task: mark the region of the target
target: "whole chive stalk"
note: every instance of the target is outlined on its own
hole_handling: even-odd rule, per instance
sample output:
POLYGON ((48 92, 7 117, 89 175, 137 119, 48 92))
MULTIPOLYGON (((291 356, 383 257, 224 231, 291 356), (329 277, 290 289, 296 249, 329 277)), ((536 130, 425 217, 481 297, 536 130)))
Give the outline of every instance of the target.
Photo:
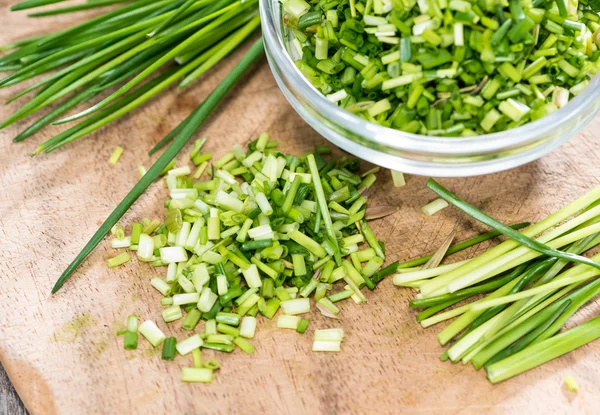
MULTIPOLYGON (((0 58, 0 68, 12 67, 16 72, 0 80, 0 85, 7 86, 23 82, 36 76, 48 74, 55 68, 61 68, 41 81, 17 94, 21 96, 41 87, 38 94, 1 124, 6 126, 26 117, 71 94, 62 104, 40 119, 16 138, 17 142, 31 135, 80 102, 88 101, 104 89, 126 83, 101 104, 115 103, 93 116, 96 122, 84 122, 65 139, 64 133, 59 134, 63 138, 53 140, 55 145, 46 144, 43 148, 49 151, 100 128, 140 105, 186 74, 189 82, 212 67, 246 38, 258 24, 257 2, 209 1, 139 0, 132 4, 126 4, 65 30, 7 45, 1 49, 18 49, 0 58), (167 71, 170 75, 164 77, 150 89, 143 85, 126 97, 122 96, 125 90, 129 91, 166 64, 174 57, 179 58, 179 52, 183 52, 182 67, 167 71), (151 39, 144 36, 151 30, 151 39), (26 64, 16 65, 20 60, 26 64), (227 38, 234 29, 235 34, 227 38), (193 52, 187 49, 193 45, 193 52)), ((98 0, 93 2, 35 13, 29 16, 39 17, 113 5, 127 2, 123 0, 98 0)), ((50 0, 19 3, 13 10, 20 10, 58 2, 50 0)))
MULTIPOLYGON (((554 323, 571 303, 571 300, 567 299, 557 308, 553 312, 549 317, 516 343, 500 351, 485 361, 478 355, 473 359, 473 363, 478 366, 485 365, 486 367, 498 361, 500 361, 524 349, 535 340, 549 327, 554 323)), ((492 355, 493 351, 488 353, 492 355)))
POLYGON ((195 113, 193 118, 186 125, 173 142, 111 214, 57 281, 51 292, 56 293, 68 279, 76 269, 98 244, 129 208, 141 195, 159 175, 166 166, 173 160, 220 101, 246 71, 263 53, 263 42, 260 38, 250 49, 242 59, 201 105, 195 113))
POLYGON ((431 307, 457 299, 463 299, 477 294, 489 292, 503 286, 517 277, 520 276, 528 264, 523 264, 523 266, 518 267, 511 272, 494 280, 478 285, 466 288, 452 293, 412 300, 410 302, 410 308, 420 308, 431 307))
MULTIPOLYGON (((448 255, 458 252, 503 234, 500 232, 495 230, 477 236, 465 241, 449 247, 446 253, 448 255)), ((410 268, 425 264, 434 254, 430 254, 420 258, 400 263, 397 269, 410 268)), ((529 226, 530 222, 523 222, 509 226, 516 230, 529 226)))
POLYGON ((428 179, 427 186, 445 200, 470 216, 489 226, 522 245, 532 250, 539 252, 544 255, 555 257, 584 264, 600 270, 600 264, 585 257, 567 252, 559 251, 528 237, 501 223, 482 212, 443 187, 433 179, 428 179))
POLYGON ((586 344, 600 337, 600 317, 597 317, 578 326, 529 347, 507 358, 490 365, 486 369, 487 377, 490 382, 497 383, 517 375, 558 357, 586 344))

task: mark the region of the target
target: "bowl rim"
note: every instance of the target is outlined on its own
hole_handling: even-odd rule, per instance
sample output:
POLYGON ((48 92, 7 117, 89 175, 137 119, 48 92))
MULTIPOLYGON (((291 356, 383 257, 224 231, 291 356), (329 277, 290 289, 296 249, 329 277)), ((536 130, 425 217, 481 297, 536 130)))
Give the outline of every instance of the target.
POLYGON ((289 55, 277 29, 272 10, 274 5, 280 5, 279 0, 259 0, 259 5, 263 37, 269 53, 285 76, 297 89, 302 99, 310 102, 314 109, 335 124, 342 125, 349 130, 368 139, 376 144, 400 151, 434 154, 459 155, 464 156, 494 153, 524 146, 543 139, 562 124, 577 116, 592 102, 600 96, 600 74, 596 75, 585 90, 573 99, 564 107, 540 119, 506 131, 470 137, 437 137, 408 133, 372 123, 345 110, 326 99, 324 95, 306 80, 289 55))

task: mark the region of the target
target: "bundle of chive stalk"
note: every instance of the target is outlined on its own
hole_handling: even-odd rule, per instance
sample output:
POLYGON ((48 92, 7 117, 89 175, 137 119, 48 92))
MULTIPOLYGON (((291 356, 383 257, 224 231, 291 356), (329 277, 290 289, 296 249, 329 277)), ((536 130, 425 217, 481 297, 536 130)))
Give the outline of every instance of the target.
MULTIPOLYGON (((13 72, 0 81, 0 87, 8 87, 42 75, 48 75, 10 98, 8 103, 31 93, 32 97, 18 110, 0 123, 2 128, 54 106, 17 136, 13 141, 22 141, 51 123, 60 124, 91 115, 90 117, 51 138, 39 146, 34 153, 50 152, 65 144, 78 139, 106 125, 138 107, 174 83, 185 86, 197 79, 224 58, 257 29, 260 23, 257 0, 101 0, 35 13, 30 17, 38 17, 118 4, 118 8, 62 31, 28 39, 0 47, 0 51, 13 50, 0 58, 0 72, 13 72), (118 85, 116 90, 90 108, 75 115, 59 120, 62 115, 83 102, 89 102, 102 93, 118 85)), ((12 7, 12 10, 22 10, 60 2, 62 0, 27 0, 12 7)))
POLYGON ((422 264, 425 260, 400 264, 392 282, 397 285, 417 288, 419 293, 409 307, 423 309, 416 318, 424 328, 457 317, 437 335, 441 345, 451 345, 442 356, 443 360, 471 362, 476 369, 485 368, 489 380, 494 383, 507 379, 555 358, 600 337, 600 316, 571 329, 556 334, 576 312, 600 293, 600 253, 590 259, 579 255, 600 244, 600 186, 539 222, 527 228, 521 233, 496 221, 462 200, 430 178, 427 186, 449 203, 511 238, 475 258, 433 268, 413 268, 417 264, 422 264), (453 308, 459 301, 464 303, 453 308))
POLYGON ((283 4, 286 23, 290 30, 292 54, 296 57, 297 66, 307 79, 331 101, 371 122, 408 132, 439 136, 467 136, 502 131, 536 120, 566 105, 570 99, 583 91, 600 67, 600 3, 596 0, 365 0, 286 0, 283 4))
MULTIPOLYGON (((195 367, 183 369, 182 381, 211 382, 215 363, 202 364, 200 349, 210 349, 230 353, 237 347, 249 354, 255 350, 247 339, 254 337, 258 313, 271 320, 281 308, 277 326, 304 333, 310 321, 298 315, 311 311, 311 296, 322 314, 334 318, 341 311, 336 302, 350 298, 359 305, 367 300, 360 288, 366 286, 372 290, 385 277, 396 271, 397 262, 381 269, 385 259, 384 244, 376 239, 368 224, 367 197, 363 194, 375 181, 376 168, 359 175, 359 162, 345 157, 327 162, 321 154, 331 153, 328 147, 318 147, 316 152, 299 158, 283 154, 276 149, 277 144, 264 133, 245 152, 238 146, 217 160, 212 161, 211 179, 199 181, 212 159, 211 153, 200 153, 206 139, 197 141, 189 157, 198 168, 193 175, 188 166, 177 168, 171 163, 165 171, 170 197, 165 203, 166 210, 165 221, 147 220, 132 224, 130 236, 126 236, 122 227, 115 226, 112 247, 129 249, 107 261, 110 268, 130 261, 129 251, 135 251, 138 259, 158 267, 167 266, 165 278, 155 277, 149 283, 162 294, 162 318, 167 324, 182 319, 181 329, 194 332, 201 319, 206 321, 203 331, 179 341, 166 337, 151 319, 137 326, 137 316, 130 316, 125 334, 125 349, 137 348, 138 330, 154 347, 163 346, 163 359, 173 360, 176 351, 181 355, 193 354, 195 367), (343 289, 336 290, 336 281, 343 281, 343 289)), ((343 329, 316 330, 313 351, 340 351, 343 329)))

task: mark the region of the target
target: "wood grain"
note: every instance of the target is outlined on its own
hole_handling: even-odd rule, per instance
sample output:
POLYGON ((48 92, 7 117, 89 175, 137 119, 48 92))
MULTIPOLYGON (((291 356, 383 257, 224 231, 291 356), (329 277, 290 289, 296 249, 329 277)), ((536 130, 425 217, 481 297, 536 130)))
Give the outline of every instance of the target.
MULTIPOLYGON (((152 163, 145 152, 202 100, 240 56, 240 52, 196 84, 182 91, 171 90, 117 123, 48 156, 27 158, 32 149, 59 129, 53 127, 18 145, 11 143, 12 137, 27 125, 23 122, 0 132, 0 353, 0 359, 31 414, 195 413, 246 414, 446 413, 450 414, 489 413, 595 413, 600 392, 600 342, 596 342, 515 379, 492 387, 473 367, 439 362, 442 350, 434 338, 439 328, 421 329, 406 304, 413 292, 395 288, 388 279, 375 292, 365 292, 369 302, 361 307, 345 301, 340 321, 329 320, 314 314, 306 335, 275 329, 275 321, 261 320, 255 341, 256 352, 251 358, 238 350, 230 355, 204 353, 221 361, 222 367, 212 385, 180 384, 180 368, 190 365, 191 358, 180 358, 166 365, 144 340, 137 352, 125 352, 115 332, 132 312, 157 321, 168 335, 183 336, 178 328, 160 323, 158 295, 148 282, 158 271, 134 260, 119 269, 108 270, 103 261, 116 253, 104 242, 57 295, 49 295, 53 282, 137 179, 136 165, 152 163), (342 326, 347 334, 340 354, 311 353, 313 329, 342 326), (562 383, 565 374, 573 374, 582 388, 577 395, 565 393, 562 383), (126 149, 118 165, 111 168, 106 161, 117 144, 126 149)), ((539 219, 599 183, 599 151, 594 134, 600 127, 598 118, 576 138, 545 158, 509 172, 442 182, 470 201, 508 223, 539 219)), ((220 156, 235 143, 245 144, 266 129, 286 152, 302 153, 325 142, 293 112, 278 90, 264 59, 229 96, 226 105, 221 106, 199 133, 210 138, 205 149, 220 156)), ((411 258, 435 249, 453 227, 459 226, 459 241, 484 230, 451 208, 427 218, 418 209, 435 197, 424 187, 425 177, 409 177, 406 188, 392 189, 390 177, 384 172, 373 191, 374 203, 401 204, 399 213, 373 223, 374 229, 386 243, 391 260, 411 258)), ((28 20, 21 14, 7 14, 7 0, 2 0, 0 43, 67 25, 71 17, 28 20)), ((165 189, 157 183, 133 206, 122 222, 161 215, 165 189)), ((592 303, 577 318, 598 315, 598 303, 592 303)), ((1 119, 18 107, 17 103, 0 108, 1 119)), ((18 88, 0 91, 2 101, 18 88)), ((180 156, 183 163, 190 146, 180 156)))

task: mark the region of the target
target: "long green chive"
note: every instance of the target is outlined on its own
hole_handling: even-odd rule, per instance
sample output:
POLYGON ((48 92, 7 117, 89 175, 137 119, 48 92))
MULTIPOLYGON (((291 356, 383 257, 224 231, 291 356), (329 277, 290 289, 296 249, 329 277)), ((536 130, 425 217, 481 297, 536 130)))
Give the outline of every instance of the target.
MULTIPOLYGON (((541 333, 542 333, 552 325, 571 303, 571 300, 567 299, 555 309, 548 308, 554 312, 549 316, 541 316, 547 318, 533 330, 516 343, 500 351, 491 357, 484 361, 485 358, 480 357, 480 353, 485 352, 485 349, 473 358, 473 363, 479 367, 483 365, 488 366, 496 362, 504 359, 522 350, 538 338, 541 333)), ((496 341, 500 341, 503 337, 499 337, 496 341)), ((488 347, 492 347, 495 343, 491 343, 488 347)), ((520 337, 517 332, 515 337, 520 337)), ((512 331, 505 334, 512 334, 512 331)), ((493 355, 493 351, 488 353, 493 355)), ((541 311, 538 315, 542 315, 541 311)))
POLYGON ((315 189, 316 197, 323 220, 325 224, 326 231, 331 241, 334 245, 334 257, 337 264, 341 266, 341 256, 338 245, 329 210, 327 208, 326 198, 323 190, 319 173, 315 160, 314 155, 308 153, 307 158, 307 162, 311 173, 314 189, 315 189))
POLYGON ((488 380, 493 383, 496 383, 519 374, 571 351, 600 337, 600 317, 597 317, 576 327, 559 334, 527 348, 507 358, 488 366, 486 369, 488 380))
POLYGON ((475 207, 467 203, 432 179, 428 179, 427 186, 428 187, 447 201, 479 221, 491 227, 526 247, 533 250, 548 256, 555 257, 584 264, 600 269, 600 264, 587 258, 574 254, 553 249, 544 244, 530 238, 499 222, 475 208, 475 207))
MULTIPOLYGON (((3 127, 31 115, 67 95, 74 94, 31 126, 16 138, 17 142, 31 135, 80 102, 88 101, 104 89, 121 84, 121 88, 101 105, 115 101, 112 105, 75 127, 54 137, 36 151, 51 151, 105 125, 140 105, 169 85, 187 75, 185 85, 213 66, 245 39, 258 25, 257 2, 232 2, 228 0, 212 1, 208 0, 194 1, 164 0, 158 1, 140 0, 132 4, 124 4, 111 11, 65 30, 9 45, 4 48, 18 48, 0 59, 0 67, 17 71, 1 80, 1 86, 12 85, 40 75, 49 74, 54 68, 61 67, 58 71, 16 95, 20 96, 41 87, 41 91, 18 111, 3 122, 3 127), (174 57, 182 67, 169 69, 162 75, 139 87, 126 97, 122 95, 165 65, 174 57), (21 61, 24 65, 7 65, 21 61), (149 31, 152 38, 146 37, 149 31)), ((72 12, 126 2, 119 0, 99 0, 92 3, 65 7, 31 14, 36 17, 72 12)), ((58 1, 30 1, 14 6, 14 10, 37 7, 58 1)))
MULTIPOLYGON (((472 362, 477 369, 485 365, 489 381, 496 382, 521 373, 597 338, 599 336, 576 335, 577 331, 567 340, 562 334, 555 336, 562 326, 585 304, 592 300, 600 291, 600 280, 594 278, 600 273, 597 267, 590 267, 587 262, 577 264, 568 270, 562 271, 571 262, 581 262, 578 255, 600 244, 597 207, 600 189, 595 189, 524 231, 521 240, 506 241, 475 258, 455 265, 445 265, 429 270, 398 274, 399 279, 408 281, 421 291, 421 298, 411 301, 411 307, 428 307, 416 317, 424 327, 455 317, 459 317, 438 334, 439 343, 446 344, 456 336, 457 340, 442 356, 442 360, 472 362), (547 243, 551 249, 539 252, 528 245, 529 237, 542 233, 536 243, 547 243), (448 311, 441 311, 466 298, 471 302, 448 311), (566 246, 562 256, 554 255, 553 249, 566 246), (485 298, 477 299, 476 294, 491 291, 485 298), (429 279, 419 279, 418 273, 429 279), (478 285, 472 285, 484 280, 488 280, 478 285)), ((483 222, 504 233, 497 223, 431 180, 427 185, 445 199, 483 222)), ((600 253, 587 260, 595 264, 600 258, 600 253)))
POLYGON ((216 88, 203 103, 194 111, 193 116, 173 142, 111 214, 57 281, 51 292, 56 293, 69 278, 76 269, 98 244, 129 208, 141 195, 159 175, 159 174, 179 152, 224 96, 245 72, 263 53, 263 46, 262 39, 259 39, 225 79, 216 88))
MULTIPOLYGON (((446 255, 449 255, 458 252, 475 245, 503 234, 500 232, 495 230, 477 236, 465 241, 449 247, 446 255)), ((426 263, 434 254, 430 254, 425 256, 398 264, 398 269, 415 267, 426 263)), ((530 222, 522 222, 514 225, 510 225, 511 228, 517 230, 530 225, 530 222)))

